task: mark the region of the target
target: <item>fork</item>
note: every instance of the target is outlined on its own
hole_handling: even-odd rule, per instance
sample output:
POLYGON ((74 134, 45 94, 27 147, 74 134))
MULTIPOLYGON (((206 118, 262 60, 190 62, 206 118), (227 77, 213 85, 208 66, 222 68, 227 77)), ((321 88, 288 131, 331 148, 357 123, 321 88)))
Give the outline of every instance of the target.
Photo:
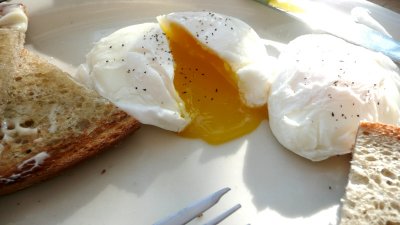
MULTIPOLYGON (((190 205, 167 217, 153 224, 154 225, 182 225, 186 224, 191 221, 195 218, 199 216, 217 203, 221 198, 224 195, 232 189, 229 188, 224 188, 198 201, 193 203, 190 205)), ((238 204, 225 211, 203 225, 214 225, 218 224, 224 220, 229 216, 238 210, 242 206, 238 204)))

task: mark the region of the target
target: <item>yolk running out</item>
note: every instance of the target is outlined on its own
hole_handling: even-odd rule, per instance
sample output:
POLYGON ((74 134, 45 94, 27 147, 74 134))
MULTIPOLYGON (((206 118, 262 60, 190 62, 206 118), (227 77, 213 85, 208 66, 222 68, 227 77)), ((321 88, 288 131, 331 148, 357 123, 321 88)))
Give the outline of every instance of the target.
POLYGON ((174 83, 175 87, 183 101, 192 121, 179 135, 192 138, 200 138, 211 144, 219 144, 237 138, 250 132, 257 128, 261 121, 266 118, 267 113, 266 107, 256 108, 249 108, 241 101, 239 92, 236 83, 236 76, 225 62, 214 53, 204 47, 186 31, 178 25, 172 23, 161 25, 164 31, 169 39, 169 43, 175 63, 175 69, 174 83))

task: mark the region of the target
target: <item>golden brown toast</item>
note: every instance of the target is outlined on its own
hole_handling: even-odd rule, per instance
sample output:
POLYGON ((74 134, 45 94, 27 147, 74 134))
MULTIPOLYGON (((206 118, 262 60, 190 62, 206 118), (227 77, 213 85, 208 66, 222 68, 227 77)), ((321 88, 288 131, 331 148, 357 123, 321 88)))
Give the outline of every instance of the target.
POLYGON ((137 129, 139 125, 137 120, 123 112, 93 91, 79 85, 58 68, 24 48, 25 34, 20 31, 0 27, 0 151, 0 195, 10 193, 24 188, 53 176, 67 168, 98 153, 137 129))

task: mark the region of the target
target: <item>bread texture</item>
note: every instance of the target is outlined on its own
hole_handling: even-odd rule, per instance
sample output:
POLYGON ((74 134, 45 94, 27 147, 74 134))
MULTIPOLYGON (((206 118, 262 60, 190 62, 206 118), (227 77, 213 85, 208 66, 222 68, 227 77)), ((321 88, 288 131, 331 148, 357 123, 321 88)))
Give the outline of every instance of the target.
POLYGON ((100 152, 134 131, 139 127, 139 122, 116 107, 93 91, 85 88, 72 80, 68 74, 24 48, 25 33, 16 30, 4 28, 0 28, 0 168, 0 195, 7 194, 24 188, 53 176, 65 169, 100 152))
POLYGON ((361 122, 359 128, 352 158, 349 179, 346 189, 346 193, 342 201, 341 219, 340 225, 356 225, 360 224, 371 225, 389 225, 400 224, 400 127, 377 123, 365 122, 361 122))

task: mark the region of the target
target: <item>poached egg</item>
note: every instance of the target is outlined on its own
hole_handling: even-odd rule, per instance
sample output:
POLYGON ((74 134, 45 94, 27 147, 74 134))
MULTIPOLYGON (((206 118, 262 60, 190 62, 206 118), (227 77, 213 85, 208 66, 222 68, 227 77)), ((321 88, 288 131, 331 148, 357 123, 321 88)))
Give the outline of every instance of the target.
POLYGON ((285 51, 281 53, 278 61, 282 68, 272 84, 268 105, 270 127, 274 135, 283 146, 299 155, 314 161, 322 160, 335 155, 350 153, 355 140, 359 122, 364 121, 378 122, 392 124, 400 124, 400 86, 399 69, 389 58, 383 55, 349 43, 343 40, 327 34, 301 36, 290 42, 285 51))
POLYGON ((266 104, 269 88, 269 77, 272 72, 272 59, 268 55, 260 38, 250 26, 239 19, 205 11, 174 13, 157 17, 159 23, 149 23, 136 25, 124 28, 100 40, 88 54, 86 63, 81 65, 77 73, 78 80, 107 98, 120 108, 136 118, 142 123, 157 126, 167 130, 178 132, 182 136, 201 139, 213 144, 219 144, 244 135, 254 130, 267 115, 266 104))

